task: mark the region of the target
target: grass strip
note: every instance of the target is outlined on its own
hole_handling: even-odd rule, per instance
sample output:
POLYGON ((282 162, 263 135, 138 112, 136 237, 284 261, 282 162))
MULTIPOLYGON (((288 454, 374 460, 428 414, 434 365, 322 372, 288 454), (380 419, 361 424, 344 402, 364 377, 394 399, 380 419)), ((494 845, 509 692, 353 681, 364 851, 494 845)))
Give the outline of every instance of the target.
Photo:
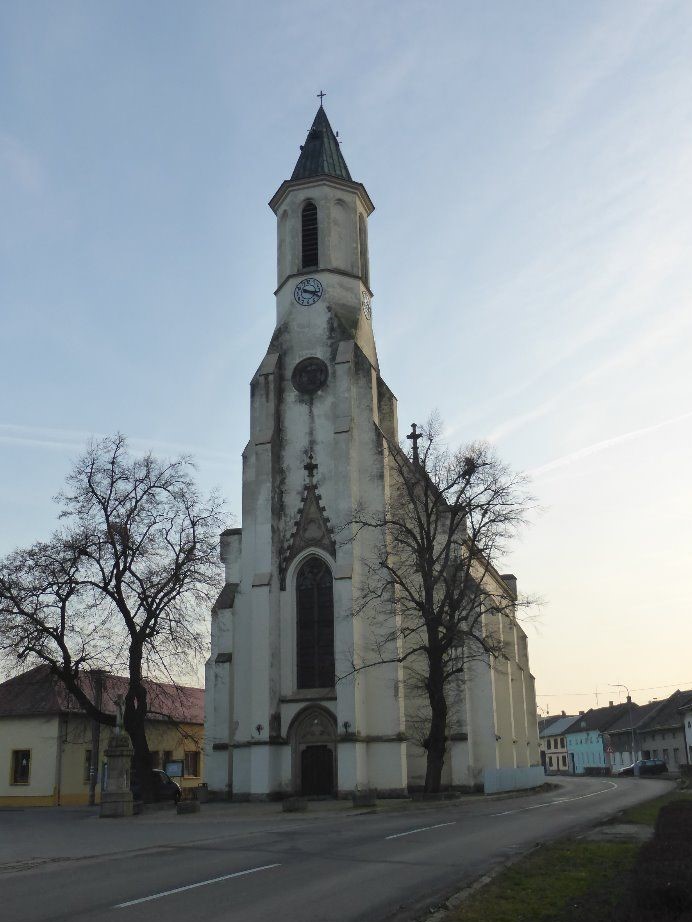
POLYGON ((632 823, 653 826, 655 825, 660 809, 667 804, 679 800, 686 800, 690 798, 690 794, 676 789, 668 794, 658 798, 640 804, 630 808, 613 818, 614 822, 632 823))
MULTIPOLYGON (((475 892, 448 914, 446 922, 585 922, 612 922, 615 908, 623 899, 632 883, 631 873, 642 845, 632 842, 589 841, 582 839, 565 839, 543 847, 523 858, 502 872, 488 884, 475 892)), ((689 794, 676 790, 663 796, 628 809, 612 818, 612 822, 655 825, 661 807, 677 800, 689 798, 689 794)))
POLYGON ((593 842, 582 840, 564 840, 541 848, 517 862, 471 896, 447 916, 448 922, 571 922, 588 918, 590 922, 610 922, 614 908, 623 895, 640 846, 636 843, 610 842, 593 842))

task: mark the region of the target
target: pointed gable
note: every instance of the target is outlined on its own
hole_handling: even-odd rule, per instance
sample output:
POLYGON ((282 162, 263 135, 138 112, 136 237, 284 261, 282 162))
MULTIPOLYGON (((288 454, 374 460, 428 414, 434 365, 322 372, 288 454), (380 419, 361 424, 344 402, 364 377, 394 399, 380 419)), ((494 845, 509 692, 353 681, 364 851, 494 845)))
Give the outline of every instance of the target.
POLYGON ((320 106, 310 129, 291 177, 291 180, 301 180, 323 175, 331 175, 347 181, 353 181, 340 149, 340 144, 331 127, 324 108, 320 106))
POLYGON ((304 550, 311 548, 321 549, 334 558, 336 549, 331 525, 324 508, 321 504, 321 497, 314 483, 310 483, 304 487, 303 499, 299 513, 295 521, 293 530, 281 562, 281 588, 285 590, 286 580, 286 574, 293 560, 304 550))

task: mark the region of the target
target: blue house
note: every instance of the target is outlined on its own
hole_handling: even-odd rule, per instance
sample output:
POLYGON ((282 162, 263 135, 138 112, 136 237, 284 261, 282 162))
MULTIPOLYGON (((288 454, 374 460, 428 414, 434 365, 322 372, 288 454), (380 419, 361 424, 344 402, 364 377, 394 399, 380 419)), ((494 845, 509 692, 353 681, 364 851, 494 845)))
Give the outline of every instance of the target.
POLYGON ((571 774, 581 775, 609 770, 612 765, 612 753, 608 751, 609 743, 607 736, 608 729, 619 720, 628 710, 627 703, 592 709, 578 716, 569 727, 565 729, 569 767, 571 774))

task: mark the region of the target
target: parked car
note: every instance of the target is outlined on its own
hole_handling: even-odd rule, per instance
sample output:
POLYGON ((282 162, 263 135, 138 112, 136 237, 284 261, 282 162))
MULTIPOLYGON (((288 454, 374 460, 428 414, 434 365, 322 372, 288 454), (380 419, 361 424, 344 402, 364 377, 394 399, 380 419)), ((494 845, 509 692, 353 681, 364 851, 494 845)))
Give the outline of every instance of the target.
POLYGON ((642 759, 636 761, 631 765, 622 769, 617 773, 619 776, 636 775, 653 775, 667 772, 668 769, 665 761, 661 759, 642 759))
MULTIPOLYGON (((162 770, 155 769, 151 772, 153 796, 155 801, 164 801, 171 800, 176 804, 180 801, 182 794, 180 786, 162 770)), ((141 800, 141 786, 136 776, 133 776, 131 787, 134 799, 141 800)))

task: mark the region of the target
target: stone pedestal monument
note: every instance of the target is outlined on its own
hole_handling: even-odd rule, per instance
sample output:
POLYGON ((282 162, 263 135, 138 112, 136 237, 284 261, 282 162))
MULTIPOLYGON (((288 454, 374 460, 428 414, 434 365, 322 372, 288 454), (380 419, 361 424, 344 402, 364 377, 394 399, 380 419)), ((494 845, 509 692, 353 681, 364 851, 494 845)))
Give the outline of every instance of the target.
POLYGON ((100 817, 124 817, 133 815, 133 796, 130 788, 131 776, 131 763, 133 751, 129 737, 123 727, 123 709, 122 698, 116 701, 117 710, 116 729, 110 740, 109 745, 105 752, 107 759, 107 774, 101 796, 100 817))

